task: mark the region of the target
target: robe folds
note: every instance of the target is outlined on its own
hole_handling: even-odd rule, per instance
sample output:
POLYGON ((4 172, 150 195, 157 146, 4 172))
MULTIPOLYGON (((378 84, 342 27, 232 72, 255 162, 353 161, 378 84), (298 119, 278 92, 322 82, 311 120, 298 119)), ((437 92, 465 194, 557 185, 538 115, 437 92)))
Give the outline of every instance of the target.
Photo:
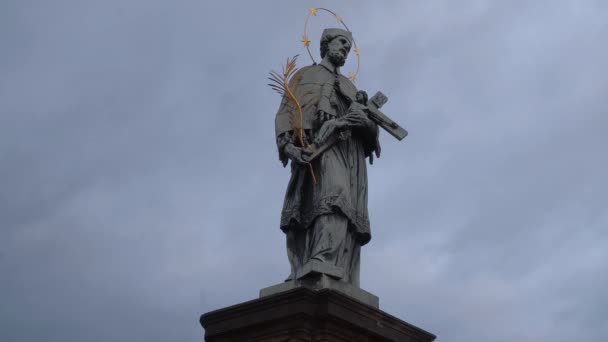
MULTIPOLYGON (((368 188, 366 158, 374 151, 379 149, 377 125, 370 127, 359 127, 336 133, 341 135, 339 141, 311 162, 318 184, 313 184, 310 168, 306 165, 291 164, 291 176, 287 189, 282 210, 280 227, 285 233, 307 231, 314 225, 316 219, 322 215, 338 214, 347 218, 348 228, 358 245, 364 245, 370 241, 371 235, 367 204, 368 200, 368 188)), ((352 82, 326 63, 301 68, 291 79, 290 86, 301 105, 303 113, 302 126, 305 132, 305 139, 308 144, 312 143, 323 123, 327 120, 341 117, 347 114, 350 104, 354 101, 357 89, 352 82)), ((283 148, 289 143, 300 146, 298 139, 294 137, 289 112, 297 111, 288 99, 284 97, 277 113, 275 121, 275 130, 280 159, 286 167, 288 160, 283 148)))

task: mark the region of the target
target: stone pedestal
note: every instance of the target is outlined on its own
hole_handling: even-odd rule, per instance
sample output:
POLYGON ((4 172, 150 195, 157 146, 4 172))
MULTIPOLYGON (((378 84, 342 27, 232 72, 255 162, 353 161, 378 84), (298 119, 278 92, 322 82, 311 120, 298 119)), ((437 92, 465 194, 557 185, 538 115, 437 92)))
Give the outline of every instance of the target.
POLYGON ((377 308, 355 299, 338 290, 330 288, 315 289, 299 286, 289 290, 266 295, 261 298, 207 313, 201 316, 200 321, 205 331, 205 341, 210 342, 356 342, 429 342, 435 339, 434 335, 383 312, 377 308))
POLYGON ((362 289, 345 282, 340 281, 336 278, 323 273, 312 272, 303 277, 299 278, 295 280, 286 282, 265 288, 260 291, 260 298, 291 290, 298 287, 305 287, 312 290, 331 289, 340 292, 374 308, 379 309, 379 299, 377 296, 362 289))

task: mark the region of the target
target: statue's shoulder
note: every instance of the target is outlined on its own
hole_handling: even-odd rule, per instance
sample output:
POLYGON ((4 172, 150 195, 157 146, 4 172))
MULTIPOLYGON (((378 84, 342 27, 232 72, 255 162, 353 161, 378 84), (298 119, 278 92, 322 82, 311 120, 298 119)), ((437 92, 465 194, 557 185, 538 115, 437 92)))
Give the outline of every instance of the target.
POLYGON ((293 76, 298 78, 301 84, 315 84, 322 85, 329 81, 331 81, 333 77, 332 73, 325 68, 320 65, 316 64, 303 67, 293 76))

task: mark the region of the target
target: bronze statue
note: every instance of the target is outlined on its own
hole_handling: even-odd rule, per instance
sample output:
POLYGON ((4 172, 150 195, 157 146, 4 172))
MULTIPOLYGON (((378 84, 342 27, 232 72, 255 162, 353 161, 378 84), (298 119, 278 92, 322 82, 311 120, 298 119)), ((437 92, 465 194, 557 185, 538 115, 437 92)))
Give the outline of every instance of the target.
POLYGON ((291 159, 291 178, 288 185, 282 210, 280 227, 286 233, 288 257, 291 265, 291 272, 286 281, 299 279, 313 272, 325 273, 341 281, 359 287, 360 248, 371 240, 371 235, 367 204, 368 190, 366 158, 373 162, 373 152, 379 157, 380 151, 378 123, 384 128, 393 130, 392 134, 402 138, 408 133, 377 110, 387 99, 380 92, 368 101, 367 93, 357 90, 353 83, 339 72, 352 47, 352 36, 350 31, 334 28, 323 30, 320 47, 322 61, 318 64, 304 67, 293 74, 288 85, 298 103, 301 116, 300 139, 294 129, 293 122, 294 104, 285 93, 275 120, 276 138, 280 159, 285 167, 291 159))

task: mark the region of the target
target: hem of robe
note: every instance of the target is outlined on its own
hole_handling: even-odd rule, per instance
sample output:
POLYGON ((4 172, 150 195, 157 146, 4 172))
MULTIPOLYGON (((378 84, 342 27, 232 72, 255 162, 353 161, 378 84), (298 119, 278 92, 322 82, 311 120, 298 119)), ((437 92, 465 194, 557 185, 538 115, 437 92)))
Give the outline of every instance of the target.
POLYGON ((336 195, 323 198, 312 209, 302 213, 299 206, 290 207, 282 209, 281 220, 281 229, 285 232, 292 230, 305 230, 310 228, 317 217, 326 214, 342 214, 349 220, 349 229, 354 229, 356 239, 362 246, 368 243, 371 239, 369 219, 368 215, 356 212, 346 201, 342 196, 336 195))

